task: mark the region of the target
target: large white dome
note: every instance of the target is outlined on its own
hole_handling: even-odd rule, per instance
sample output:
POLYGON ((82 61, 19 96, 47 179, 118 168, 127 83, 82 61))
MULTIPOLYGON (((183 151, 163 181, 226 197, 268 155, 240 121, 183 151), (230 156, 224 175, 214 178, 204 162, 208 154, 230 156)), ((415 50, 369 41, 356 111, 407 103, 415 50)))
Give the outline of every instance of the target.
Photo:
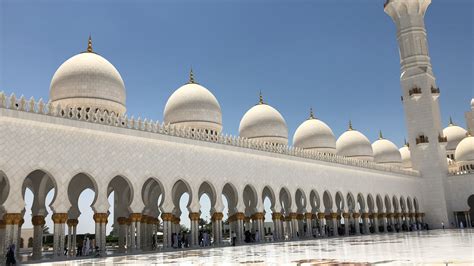
POLYGON ((474 138, 473 136, 469 136, 465 138, 458 144, 458 145, 455 151, 455 155, 456 161, 462 163, 462 164, 469 163, 474 164, 474 138))
POLYGON ((310 118, 302 123, 296 130, 293 139, 293 146, 301 148, 308 150, 312 150, 324 153, 329 153, 334 154, 336 151, 336 140, 333 132, 327 124, 320 120, 315 118, 311 111, 310 118))
POLYGON ((125 103, 126 99, 126 95, 124 83, 118 71, 111 63, 101 56, 93 52, 91 40, 89 38, 89 46, 87 51, 71 57, 60 66, 55 73, 52 79, 50 87, 50 99, 54 105, 59 104, 64 107, 66 106, 73 107, 81 107, 104 110, 118 114, 124 114, 126 110, 125 103))
POLYGON ((406 144, 401 148, 400 147, 399 151, 401 155, 402 167, 407 168, 412 168, 411 153, 407 144, 406 144))
POLYGON ((288 131, 286 123, 283 117, 276 109, 269 105, 264 103, 262 99, 261 99, 260 103, 254 106, 245 113, 240 122, 239 131, 239 135, 242 137, 261 141, 271 143, 287 145, 288 143, 288 131))
POLYGON ((453 124, 451 119, 450 118, 450 122, 447 127, 443 129, 443 135, 447 137, 447 141, 446 150, 449 151, 454 151, 459 143, 461 141, 466 137, 467 131, 461 127, 458 126, 453 124))
POLYGON ((373 152, 371 144, 367 137, 358 131, 353 129, 351 125, 349 125, 349 129, 340 136, 336 142, 337 155, 362 160, 373 161, 373 152))
POLYGON ((380 134, 380 138, 372 144, 373 153, 374 159, 375 162, 381 164, 388 164, 399 165, 402 161, 401 155, 400 152, 397 147, 394 143, 388 140, 383 138, 381 132, 380 134))
POLYGON ((191 71, 190 82, 177 89, 169 98, 164 109, 164 122, 167 123, 184 127, 189 127, 197 129, 208 129, 219 133, 222 129, 222 117, 221 108, 215 96, 206 88, 194 82, 194 78, 191 71))

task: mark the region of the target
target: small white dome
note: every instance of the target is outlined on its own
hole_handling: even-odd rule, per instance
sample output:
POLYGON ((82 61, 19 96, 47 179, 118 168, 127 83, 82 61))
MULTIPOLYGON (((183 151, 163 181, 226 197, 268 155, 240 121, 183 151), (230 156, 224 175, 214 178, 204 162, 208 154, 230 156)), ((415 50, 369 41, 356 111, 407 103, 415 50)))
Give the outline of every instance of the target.
POLYGON ((386 139, 382 138, 381 134, 380 133, 380 138, 372 144, 372 145, 374 160, 376 163, 385 164, 399 164, 403 161, 402 160, 400 152, 397 147, 394 143, 386 139))
POLYGON ((101 56, 93 52, 91 40, 89 38, 89 46, 87 51, 71 57, 60 66, 55 73, 52 79, 50 87, 50 100, 54 105, 59 104, 64 107, 66 106, 75 107, 83 107, 95 109, 105 110, 119 114, 124 114, 126 110, 125 104, 126 96, 124 83, 118 71, 111 63, 101 56))
POLYGON ((293 139, 293 146, 309 150, 313 150, 324 153, 330 153, 334 154, 336 151, 336 140, 333 132, 329 126, 321 120, 314 118, 311 111, 310 118, 302 123, 296 130, 293 139))
POLYGON ((458 145, 455 151, 455 157, 457 162, 465 163, 470 162, 474 162, 474 138, 473 136, 469 136, 465 138, 458 144, 458 145))
POLYGON ((264 103, 262 99, 261 99, 260 103, 254 106, 245 113, 240 122, 239 129, 239 134, 241 137, 272 143, 286 145, 288 144, 288 131, 286 123, 283 117, 276 109, 269 105, 264 103))
POLYGON ((371 144, 367 137, 358 131, 353 129, 350 123, 349 129, 340 136, 336 142, 337 155, 352 158, 370 161, 373 161, 373 152, 371 144))
POLYGON ((474 112, 474 98, 472 98, 471 101, 470 106, 471 104, 471 110, 473 110, 474 112))
POLYGON ((411 153, 408 146, 406 145, 399 149, 401 156, 402 167, 407 168, 412 168, 411 155, 411 153))
POLYGON ((446 150, 449 151, 454 151, 459 143, 463 139, 466 137, 467 131, 461 127, 458 126, 453 124, 451 119, 450 118, 450 122, 447 127, 443 129, 443 134, 446 138, 447 136, 447 141, 446 150))
POLYGON ((194 82, 194 79, 191 72, 190 82, 180 87, 169 97, 164 109, 164 122, 167 123, 184 127, 189 127, 197 129, 208 129, 219 133, 222 129, 222 116, 220 106, 215 96, 206 88, 194 82))

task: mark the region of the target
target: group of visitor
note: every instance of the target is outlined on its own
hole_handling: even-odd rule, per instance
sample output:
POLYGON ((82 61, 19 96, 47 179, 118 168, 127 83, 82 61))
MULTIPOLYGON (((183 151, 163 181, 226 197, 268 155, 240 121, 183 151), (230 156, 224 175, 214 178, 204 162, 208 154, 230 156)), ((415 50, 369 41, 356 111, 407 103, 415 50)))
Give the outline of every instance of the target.
POLYGON ((244 233, 244 242, 247 243, 256 243, 260 242, 260 235, 258 230, 255 230, 255 232, 252 232, 248 230, 247 229, 244 233))
POLYGON ((199 236, 199 245, 202 247, 206 247, 211 245, 211 236, 209 232, 207 231, 200 231, 199 236))
POLYGON ((185 248, 189 247, 189 234, 188 234, 185 232, 179 233, 172 233, 171 238, 171 242, 172 240, 171 246, 174 248, 185 248))

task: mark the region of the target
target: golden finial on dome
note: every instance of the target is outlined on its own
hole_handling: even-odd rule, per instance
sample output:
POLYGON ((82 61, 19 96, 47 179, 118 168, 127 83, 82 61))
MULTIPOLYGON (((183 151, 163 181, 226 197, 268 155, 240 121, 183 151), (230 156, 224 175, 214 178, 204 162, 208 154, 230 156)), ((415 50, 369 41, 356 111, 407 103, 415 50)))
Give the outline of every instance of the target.
POLYGON ((449 120, 449 126, 453 126, 454 124, 452 120, 452 118, 450 115, 449 120))
POLYGON ((189 82, 190 84, 194 84, 195 83, 193 71, 192 67, 191 66, 189 77, 189 82))
POLYGON ((352 123, 350 119, 349 121, 349 125, 348 130, 350 130, 348 131, 353 130, 352 123))
POLYGON ((380 129, 379 132, 379 139, 383 139, 382 131, 380 129))
POLYGON ((259 96, 259 104, 264 104, 263 96, 261 91, 260 89, 259 96))
POLYGON ((310 115, 309 119, 315 119, 314 112, 313 114, 313 110, 314 109, 310 108, 310 115))
POLYGON ((92 43, 92 41, 91 34, 90 34, 88 39, 88 43, 87 52, 93 52, 92 43))
POLYGON ((409 147, 409 144, 406 140, 406 138, 404 138, 404 145, 405 147, 409 147))

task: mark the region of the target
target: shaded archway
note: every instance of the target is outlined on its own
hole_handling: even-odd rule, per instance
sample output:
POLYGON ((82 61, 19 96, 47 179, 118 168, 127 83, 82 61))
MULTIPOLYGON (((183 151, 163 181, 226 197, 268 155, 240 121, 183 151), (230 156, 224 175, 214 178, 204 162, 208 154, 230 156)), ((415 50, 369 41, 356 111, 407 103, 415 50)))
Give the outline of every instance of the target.
POLYGON ((242 233, 239 229, 239 225, 236 217, 238 201, 239 199, 237 190, 234 185, 230 183, 226 183, 222 189, 222 193, 221 197, 223 202, 224 208, 223 213, 224 211, 224 220, 223 224, 224 230, 223 237, 227 237, 231 238, 232 232, 234 232, 236 236, 236 241, 241 242, 242 233))
MULTIPOLYGON (((72 246, 70 250, 74 250, 77 242, 81 242, 85 239, 92 239, 91 235, 95 235, 95 231, 90 230, 95 227, 94 214, 93 206, 97 199, 97 195, 98 187, 96 181, 89 175, 85 173, 80 173, 73 176, 68 185, 68 196, 71 206, 68 212, 68 216, 71 221, 75 221, 75 227, 72 236, 73 237, 72 246), (74 233, 83 234, 85 238, 79 237, 74 241, 75 238, 74 233)), ((87 255, 91 252, 87 250, 84 255, 87 255)))
MULTIPOLYGON (((112 178, 107 186, 107 198, 109 203, 108 216, 106 228, 106 234, 111 236, 120 238, 125 237, 125 232, 121 231, 119 223, 119 217, 128 218, 131 213, 130 205, 132 201, 133 197, 133 191, 132 186, 130 182, 126 177, 118 175, 112 178)), ((144 230, 147 224, 143 223, 140 229, 142 231, 141 233, 145 234, 144 230)), ((147 249, 146 244, 142 240, 141 247, 143 249, 147 249)), ((119 249, 124 249, 124 246, 120 246, 119 249)), ((135 236, 135 232, 132 232, 134 238, 135 236)), ((141 239, 145 239, 144 235, 141 239)))
POLYGON ((471 227, 474 227, 474 198, 474 194, 472 195, 470 195, 467 200, 467 203, 469 207, 469 212, 471 227))
MULTIPOLYGON (((25 201, 25 208, 23 211, 23 221, 28 220, 28 225, 30 222, 33 226, 34 233, 33 233, 35 245, 33 247, 33 258, 38 259, 42 257, 43 233, 43 229, 46 223, 51 228, 53 224, 51 220, 52 215, 50 207, 51 203, 55 200, 57 185, 52 175, 43 170, 35 170, 27 175, 22 184, 22 190, 23 198, 25 201)), ((60 237, 60 245, 64 246, 64 238, 65 234, 64 229, 60 237)), ((5 177, 1 182, 7 186, 9 185, 5 177)), ((21 232, 21 225, 19 226, 18 240, 20 240, 21 232)), ((59 247, 53 253, 57 255, 59 247)), ((20 246, 20 241, 15 245, 20 246)), ((2 192, 6 189, 2 187, 2 192)))
MULTIPOLYGON (((152 236, 148 238, 148 245, 151 245, 151 249, 156 248, 158 241, 158 232, 163 233, 163 230, 160 231, 159 221, 161 214, 161 208, 165 198, 165 191, 162 183, 156 178, 151 177, 146 180, 142 187, 142 191, 141 193, 144 206, 143 214, 151 218, 151 222, 149 225, 149 230, 152 236)), ((125 236, 125 243, 119 243, 119 248, 126 244, 127 232, 122 232, 120 238, 123 242, 125 236)), ((128 228, 124 224, 122 231, 125 231, 128 228)))
POLYGON ((206 246, 211 244, 211 235, 214 236, 214 243, 217 243, 218 238, 220 242, 220 237, 222 233, 217 231, 221 230, 221 226, 216 226, 212 220, 212 216, 215 211, 216 201, 216 191, 213 185, 206 181, 199 186, 198 191, 199 207, 200 205, 199 235, 203 236, 202 246, 206 246))
POLYGON ((275 224, 273 224, 273 220, 272 217, 274 210, 276 202, 276 199, 275 194, 273 190, 270 186, 265 186, 263 190, 262 191, 262 200, 264 208, 264 232, 265 236, 273 235, 275 230, 275 224), (274 226, 268 226, 266 225, 271 225, 270 224, 274 226))

